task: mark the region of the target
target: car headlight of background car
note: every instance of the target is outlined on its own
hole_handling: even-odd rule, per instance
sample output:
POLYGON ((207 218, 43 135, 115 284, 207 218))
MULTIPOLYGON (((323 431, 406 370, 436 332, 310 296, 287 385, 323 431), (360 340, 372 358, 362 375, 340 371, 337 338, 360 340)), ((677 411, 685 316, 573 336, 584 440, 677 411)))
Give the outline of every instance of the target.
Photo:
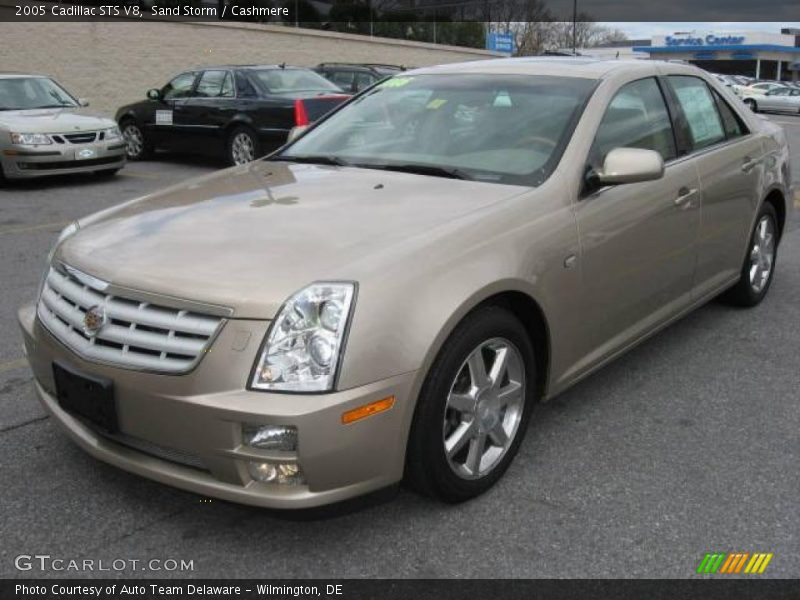
POLYGON ((12 144, 25 145, 47 145, 52 144, 52 141, 48 135, 37 133, 14 133, 10 133, 12 144))
POLYGON ((105 134, 104 139, 108 142, 114 141, 118 141, 122 139, 122 135, 120 129, 116 126, 109 129, 105 130, 105 134))
POLYGON ((355 294, 356 285, 351 282, 319 282, 310 285, 293 295, 283 306, 271 326, 256 365, 251 387, 258 390, 270 391, 319 392, 332 390, 355 294))

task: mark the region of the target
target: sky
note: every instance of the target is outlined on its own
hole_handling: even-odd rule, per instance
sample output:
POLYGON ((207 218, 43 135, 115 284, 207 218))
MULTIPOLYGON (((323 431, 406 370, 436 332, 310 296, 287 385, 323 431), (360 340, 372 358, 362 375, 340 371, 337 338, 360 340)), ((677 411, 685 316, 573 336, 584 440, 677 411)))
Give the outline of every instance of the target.
POLYGON ((754 31, 778 33, 785 27, 795 27, 800 28, 800 22, 607 22, 602 25, 622 30, 631 39, 648 39, 655 35, 668 35, 679 31, 686 32, 695 30, 701 32, 711 31, 715 33, 754 31))

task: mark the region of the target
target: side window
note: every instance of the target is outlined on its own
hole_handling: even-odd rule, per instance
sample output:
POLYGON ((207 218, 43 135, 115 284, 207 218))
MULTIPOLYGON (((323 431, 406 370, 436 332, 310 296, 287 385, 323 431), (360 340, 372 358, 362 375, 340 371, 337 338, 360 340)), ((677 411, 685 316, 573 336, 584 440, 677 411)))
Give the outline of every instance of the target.
POLYGON ((238 72, 235 77, 236 89, 236 95, 240 98, 252 98, 257 96, 255 89, 245 74, 241 72, 238 72))
POLYGON ((177 76, 162 88, 162 98, 165 100, 189 97, 192 91, 192 87, 196 77, 196 73, 192 72, 184 73, 177 76))
MULTIPOLYGON (((229 78, 229 72, 221 70, 209 70, 202 73, 198 83, 195 95, 199 97, 211 98, 222 97, 226 94, 223 93, 224 83, 229 78)), ((232 89, 228 85, 228 95, 231 95, 232 89)))
POLYGON ((330 74, 328 78, 331 82, 340 87, 345 91, 349 91, 352 89, 353 79, 354 75, 353 72, 343 71, 335 71, 330 74))
POLYGON ((739 137, 748 133, 747 128, 726 101, 715 91, 713 93, 722 121, 726 137, 729 139, 739 137))
POLYGON ((225 76, 222 85, 220 96, 228 98, 235 96, 233 83, 232 72, 228 71, 225 76))
POLYGON ((724 128, 713 97, 707 85, 702 79, 691 76, 668 76, 674 90, 679 104, 687 120, 693 150, 701 149, 720 142, 726 139, 724 128))
POLYGON ((376 80, 371 74, 367 73, 357 73, 355 77, 356 87, 356 91, 360 91, 371 85, 376 80))
POLYGON ((599 127, 591 150, 589 162, 592 167, 600 168, 609 151, 618 147, 624 147, 654 150, 660 153, 665 161, 675 158, 677 154, 672 126, 666 104, 658 84, 654 78, 647 78, 626 84, 618 91, 607 108, 599 127))

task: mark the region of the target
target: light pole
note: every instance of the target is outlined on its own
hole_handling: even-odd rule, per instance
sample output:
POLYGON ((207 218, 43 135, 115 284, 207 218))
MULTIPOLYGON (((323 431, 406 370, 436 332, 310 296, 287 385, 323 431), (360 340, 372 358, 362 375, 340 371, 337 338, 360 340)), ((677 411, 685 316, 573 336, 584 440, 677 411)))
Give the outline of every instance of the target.
POLYGON ((573 55, 576 55, 576 50, 577 42, 576 44, 577 30, 577 0, 573 0, 573 26, 572 37, 573 55))

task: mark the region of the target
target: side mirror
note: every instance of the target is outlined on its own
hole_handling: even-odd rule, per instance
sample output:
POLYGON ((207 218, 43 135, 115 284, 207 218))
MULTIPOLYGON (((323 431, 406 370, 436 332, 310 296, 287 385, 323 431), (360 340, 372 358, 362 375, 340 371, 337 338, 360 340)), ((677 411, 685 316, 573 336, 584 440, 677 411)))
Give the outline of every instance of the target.
POLYGON ((161 98, 161 91, 158 89, 151 89, 147 91, 146 95, 148 99, 155 100, 160 100, 161 98))
POLYGON ((89 100, 85 98, 79 98, 78 101, 79 106, 84 107, 88 107, 90 104, 89 100))
POLYGON ((602 170, 595 172, 593 176, 599 184, 612 185, 648 181, 660 179, 664 173, 664 164, 661 156, 657 151, 635 148, 624 148, 620 147, 610 151, 605 158, 602 170))
POLYGON ((308 129, 308 125, 304 125, 300 126, 296 126, 291 129, 288 135, 287 142, 291 142, 302 136, 304 132, 308 129))

